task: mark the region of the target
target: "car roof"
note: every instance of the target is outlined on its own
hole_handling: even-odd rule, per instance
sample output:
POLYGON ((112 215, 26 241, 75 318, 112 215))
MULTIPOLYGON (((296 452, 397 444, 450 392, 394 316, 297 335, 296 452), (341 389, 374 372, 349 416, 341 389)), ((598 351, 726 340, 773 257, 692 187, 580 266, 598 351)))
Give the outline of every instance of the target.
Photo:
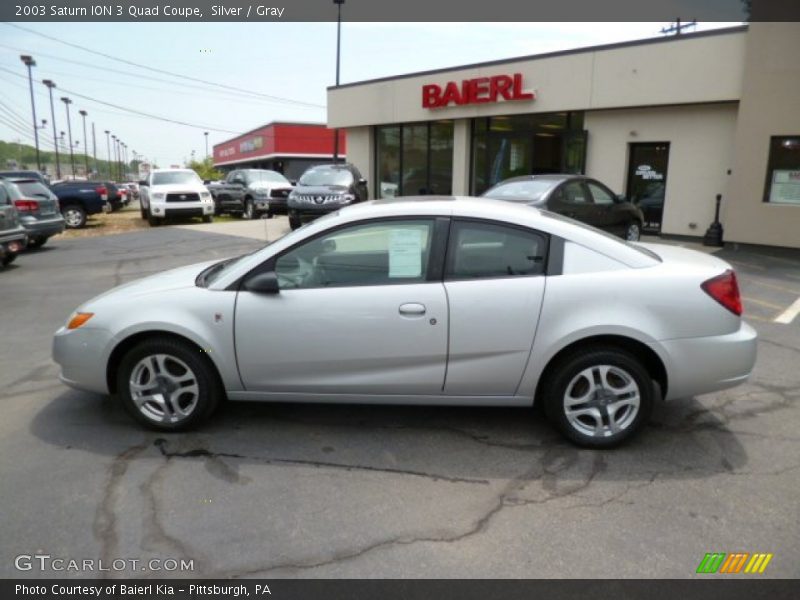
POLYGON ((529 181, 547 181, 560 182, 572 179, 585 180, 590 179, 588 176, 577 174, 555 173, 557 174, 538 174, 519 176, 507 179, 499 182, 493 187, 512 182, 529 181))

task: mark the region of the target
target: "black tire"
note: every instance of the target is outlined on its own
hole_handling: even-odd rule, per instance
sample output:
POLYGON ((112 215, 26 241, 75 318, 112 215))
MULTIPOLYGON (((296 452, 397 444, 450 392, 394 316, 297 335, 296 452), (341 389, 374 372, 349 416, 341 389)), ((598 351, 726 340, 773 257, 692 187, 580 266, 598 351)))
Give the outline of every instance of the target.
POLYGON ((202 218, 203 223, 213 223, 213 215, 204 215, 202 218))
POLYGON ((12 263, 17 257, 17 253, 8 252, 0 259, 0 263, 4 267, 12 263))
POLYGON ((624 233, 623 234, 623 238, 628 241, 639 241, 641 238, 642 224, 637 220, 633 220, 626 224, 624 233))
POLYGON ((241 215, 243 219, 250 220, 255 217, 255 213, 252 199, 248 198, 245 198, 244 203, 242 215, 241 215))
POLYGON ((45 245, 48 239, 47 237, 33 237, 28 240, 27 249, 34 249, 39 248, 45 245))
POLYGON ((63 207, 61 211, 64 218, 66 227, 72 229, 78 229, 83 227, 86 225, 87 217, 85 210, 79 205, 71 204, 63 207))
MULTIPOLYGON (((609 448, 619 445, 636 434, 650 418, 654 400, 654 384, 648 372, 638 360, 626 351, 612 346, 597 346, 577 350, 565 356, 550 368, 545 380, 542 397, 546 417, 563 435, 577 445, 588 448, 609 448), (604 432, 594 435, 583 431, 571 422, 566 413, 565 401, 578 387, 591 385, 581 374, 590 369, 596 386, 601 369, 606 366, 611 368, 605 377, 625 383, 625 377, 638 388, 638 409, 623 406, 614 412, 615 421, 625 425, 615 432, 609 426, 612 417, 604 403, 612 400, 611 394, 599 390, 600 397, 572 406, 596 408, 601 417, 604 432)), ((587 416, 578 416, 577 421, 587 428, 597 419, 587 416)), ((621 390, 624 386, 611 385, 600 390, 621 390)), ((582 395, 579 388, 578 398, 582 395)))
POLYGON ((298 229, 302 224, 300 218, 296 216, 290 215, 289 216, 289 224, 291 229, 294 230, 298 229))
POLYGON ((145 220, 148 218, 147 212, 144 207, 140 205, 140 214, 142 219, 145 220))
MULTIPOLYGON (((121 362, 117 374, 117 389, 119 398, 127 412, 142 425, 160 431, 182 431, 196 427, 211 415, 224 397, 224 390, 215 367, 207 357, 191 344, 171 337, 154 337, 139 343, 126 353, 121 362), (166 410, 162 411, 168 420, 160 421, 148 416, 146 412, 152 413, 160 408, 157 403, 146 403, 145 409, 140 410, 133 398, 130 383, 133 377, 138 375, 134 371, 140 363, 150 356, 165 355, 169 357, 164 363, 172 374, 181 372, 180 365, 175 359, 182 362, 190 370, 198 389, 194 406, 186 415, 177 415, 174 420, 170 420, 175 413, 166 410)), ((170 405, 181 402, 184 394, 180 394, 170 405)))
POLYGON ((150 214, 149 210, 148 208, 147 215, 147 220, 150 227, 157 227, 161 225, 162 219, 157 218, 150 214))

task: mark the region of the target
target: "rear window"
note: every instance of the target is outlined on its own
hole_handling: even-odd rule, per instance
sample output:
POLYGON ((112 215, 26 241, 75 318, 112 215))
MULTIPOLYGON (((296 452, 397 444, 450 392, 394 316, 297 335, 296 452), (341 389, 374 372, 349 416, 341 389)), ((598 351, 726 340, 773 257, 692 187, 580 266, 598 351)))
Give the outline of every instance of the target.
POLYGON ((25 196, 29 198, 40 198, 51 199, 51 193, 49 189, 41 183, 33 181, 26 181, 24 182, 16 182, 16 185, 22 193, 25 196))
POLYGON ((549 218, 568 223, 593 232, 619 244, 636 251, 658 262, 662 262, 661 258, 655 253, 648 249, 622 239, 612 234, 577 220, 546 210, 541 210, 541 215, 549 218))

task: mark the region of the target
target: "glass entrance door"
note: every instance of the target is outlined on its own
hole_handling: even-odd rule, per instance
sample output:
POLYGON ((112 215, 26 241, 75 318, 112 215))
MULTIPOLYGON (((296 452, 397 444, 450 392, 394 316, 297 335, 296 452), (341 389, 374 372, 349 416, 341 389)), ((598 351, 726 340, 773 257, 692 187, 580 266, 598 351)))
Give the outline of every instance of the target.
POLYGON ((644 215, 644 230, 651 232, 660 232, 662 223, 667 177, 669 150, 669 142, 630 143, 627 185, 627 199, 640 207, 644 215))

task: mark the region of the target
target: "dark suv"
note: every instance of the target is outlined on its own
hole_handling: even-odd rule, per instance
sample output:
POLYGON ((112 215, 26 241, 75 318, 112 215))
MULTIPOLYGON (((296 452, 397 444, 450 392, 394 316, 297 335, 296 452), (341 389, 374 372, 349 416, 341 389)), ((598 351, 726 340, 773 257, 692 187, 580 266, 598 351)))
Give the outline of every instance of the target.
POLYGON ((343 164, 328 164, 311 167, 305 171, 288 197, 288 211, 290 228, 296 229, 306 222, 349 205, 368 200, 368 190, 366 181, 354 165, 347 163, 343 164))

